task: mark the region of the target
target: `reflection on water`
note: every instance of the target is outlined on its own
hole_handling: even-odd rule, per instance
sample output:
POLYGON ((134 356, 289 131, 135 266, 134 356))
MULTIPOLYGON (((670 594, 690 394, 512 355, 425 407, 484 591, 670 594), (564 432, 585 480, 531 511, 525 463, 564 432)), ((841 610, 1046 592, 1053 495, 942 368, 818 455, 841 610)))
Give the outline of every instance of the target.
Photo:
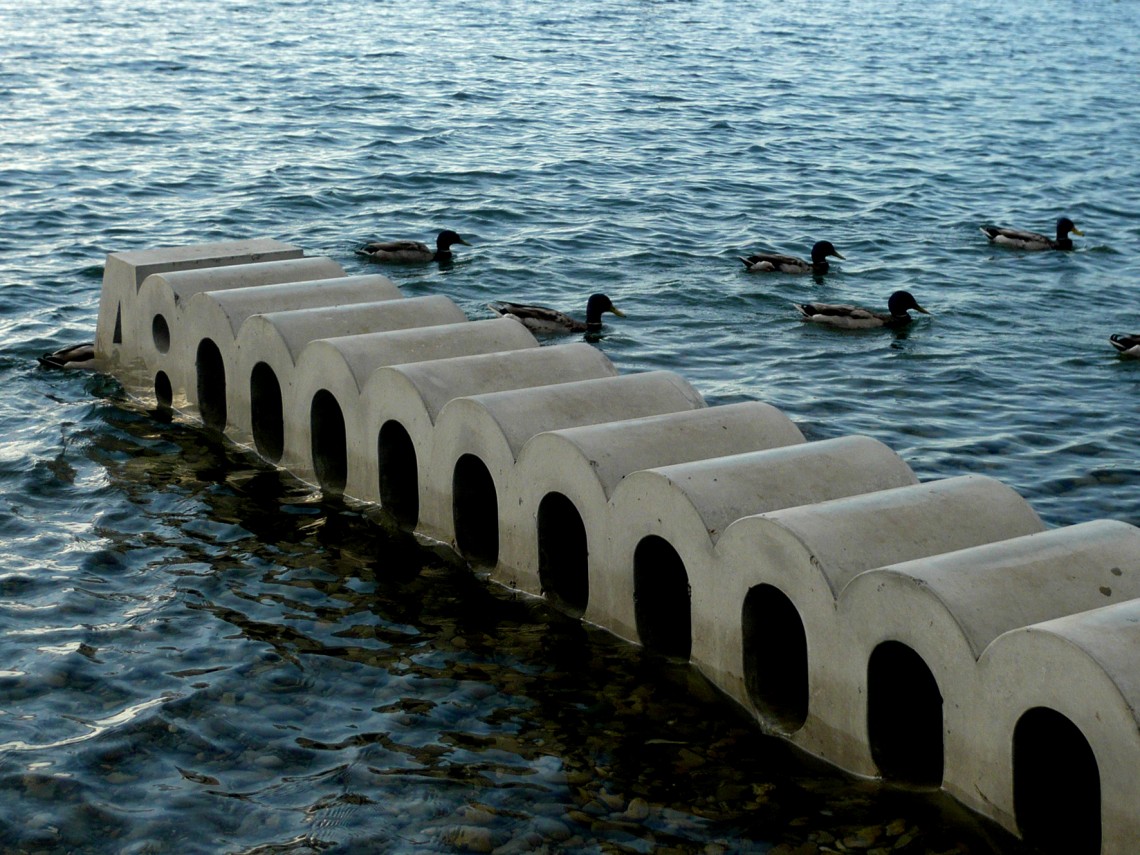
POLYGON ((654 656, 478 577, 447 550, 420 544, 371 510, 328 500, 194 427, 156 422, 130 407, 101 402, 95 422, 68 435, 73 468, 104 470, 109 481, 97 523, 101 544, 62 585, 60 603, 37 618, 47 636, 27 668, 0 675, 8 737, 0 748, 0 839, 16 851, 402 851, 819 852, 833 849, 917 852, 1017 852, 1009 836, 975 820, 936 793, 909 792, 836 774, 758 729, 687 664, 654 656))

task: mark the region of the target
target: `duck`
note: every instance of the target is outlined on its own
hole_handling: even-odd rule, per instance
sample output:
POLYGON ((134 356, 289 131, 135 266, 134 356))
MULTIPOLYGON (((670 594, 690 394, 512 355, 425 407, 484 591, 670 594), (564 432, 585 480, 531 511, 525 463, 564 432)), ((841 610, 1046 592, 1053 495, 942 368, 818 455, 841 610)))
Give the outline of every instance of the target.
POLYGON ((883 327, 897 328, 905 326, 913 320, 909 313, 910 309, 929 315, 928 311, 919 305, 911 293, 907 291, 896 291, 888 298, 888 313, 882 313, 855 306, 818 303, 800 304, 793 304, 800 313, 802 321, 818 323, 844 329, 863 329, 883 327))
POLYGON ((1115 334, 1110 336, 1109 340, 1113 347, 1116 348, 1120 355, 1132 357, 1140 357, 1140 334, 1115 334))
POLYGON ((625 313, 618 309, 607 295, 597 292, 589 297, 586 309, 586 318, 584 322, 552 308, 506 302, 496 302, 488 304, 489 308, 501 317, 508 317, 516 320, 535 333, 548 334, 590 332, 599 332, 602 327, 602 314, 608 312, 620 317, 625 317, 625 313))
POLYGON ((36 358, 42 367, 52 369, 70 369, 95 370, 96 364, 95 344, 90 341, 63 348, 36 358))
POLYGON ((369 243, 356 250, 356 254, 379 262, 405 264, 428 263, 434 261, 448 261, 452 259, 451 247, 456 244, 471 245, 453 230, 442 230, 436 238, 436 247, 433 251, 426 243, 410 240, 403 240, 383 242, 379 241, 369 243))
POLYGON ((1061 217, 1056 224, 1056 238, 1051 238, 1043 234, 1015 229, 993 226, 984 226, 980 229, 992 243, 1018 249, 1034 251, 1053 250, 1072 250, 1074 246, 1069 234, 1084 236, 1069 217, 1061 217))
POLYGON ((772 253, 762 253, 740 258, 748 273, 776 272, 800 274, 805 273, 826 274, 829 269, 828 257, 844 258, 829 241, 818 241, 812 246, 810 262, 797 257, 772 253))

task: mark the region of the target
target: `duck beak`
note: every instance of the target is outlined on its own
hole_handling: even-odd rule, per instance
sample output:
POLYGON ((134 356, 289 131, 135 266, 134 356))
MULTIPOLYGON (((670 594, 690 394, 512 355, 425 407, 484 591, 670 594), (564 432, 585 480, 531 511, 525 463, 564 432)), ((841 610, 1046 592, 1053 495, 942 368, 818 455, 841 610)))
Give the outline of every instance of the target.
POLYGON ((916 303, 913 308, 918 312, 929 315, 931 314, 930 312, 920 306, 916 303))
POLYGON ((616 307, 611 305, 608 310, 617 316, 622 317, 626 317, 625 313, 616 307))
POLYGON ((1080 236, 1084 236, 1084 233, 1081 231, 1074 225, 1071 229, 1071 233, 1080 236))
POLYGON ((832 256, 839 259, 844 260, 845 260, 845 256, 844 256, 837 251, 833 253, 832 252, 832 256))
POLYGON ((471 244, 465 240, 461 238, 459 238, 458 243, 459 243, 466 246, 471 246, 471 244))

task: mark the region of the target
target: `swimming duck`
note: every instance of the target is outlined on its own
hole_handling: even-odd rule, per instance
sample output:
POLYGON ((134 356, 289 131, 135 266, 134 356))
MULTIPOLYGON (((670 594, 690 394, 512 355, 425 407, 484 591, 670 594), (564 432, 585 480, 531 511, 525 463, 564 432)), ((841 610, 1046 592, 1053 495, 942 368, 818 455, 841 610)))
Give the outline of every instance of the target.
POLYGON ((505 302, 490 303, 488 307, 502 317, 509 317, 517 320, 533 332, 546 334, 557 333, 598 332, 602 327, 601 315, 606 311, 623 318, 626 314, 615 307, 607 295, 598 293, 590 296, 587 303, 585 323, 562 312, 547 307, 527 305, 505 302))
POLYGON ((774 272, 826 274, 829 269, 828 257, 844 258, 829 241, 819 241, 812 246, 810 262, 793 256, 770 253, 762 253, 740 258, 748 273, 774 272))
POLYGON ((1136 357, 1140 357, 1140 334, 1115 334, 1110 336, 1110 342, 1122 356, 1136 357))
POLYGON ((907 311, 911 309, 924 314, 931 314, 919 305, 909 291, 895 291, 888 300, 888 313, 880 313, 854 306, 817 303, 809 304, 793 304, 801 314, 801 321, 818 323, 845 329, 858 329, 882 327, 899 328, 910 323, 913 319, 907 311))
POLYGON ((992 226, 984 226, 980 229, 992 243, 1019 249, 1035 251, 1050 250, 1071 250, 1074 246, 1069 234, 1083 235, 1070 218, 1064 217, 1057 220, 1055 239, 1042 234, 1015 229, 992 226))
POLYGON ((470 245, 453 230, 444 230, 439 233, 436 240, 436 247, 434 251, 425 243, 417 241, 407 240, 384 242, 370 242, 356 251, 357 254, 378 262, 410 264, 452 260, 451 246, 457 244, 470 245))
POLYGON ((84 369, 91 370, 96 367, 95 350, 94 344, 90 342, 71 346, 37 357, 38 361, 42 367, 54 369, 84 369))

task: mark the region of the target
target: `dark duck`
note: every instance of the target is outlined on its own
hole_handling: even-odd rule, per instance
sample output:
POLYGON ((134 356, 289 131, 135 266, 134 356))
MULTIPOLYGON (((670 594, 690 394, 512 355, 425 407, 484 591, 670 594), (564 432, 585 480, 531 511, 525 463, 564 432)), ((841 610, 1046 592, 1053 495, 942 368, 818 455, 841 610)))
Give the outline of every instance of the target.
POLYGON ((457 244, 469 246, 469 243, 452 230, 445 230, 440 232, 436 239, 436 246, 434 250, 425 243, 411 240, 383 241, 371 242, 356 250, 357 254, 374 261, 397 264, 411 264, 428 263, 434 261, 450 261, 453 257, 451 247, 457 244))
POLYGON ((830 241, 817 241, 812 248, 810 261, 793 256, 771 253, 761 253, 739 258, 749 273, 777 272, 799 274, 807 273, 824 274, 829 270, 828 257, 844 259, 830 241))
POLYGON ((95 370, 96 364, 95 345, 89 341, 81 344, 66 347, 36 358, 42 367, 52 369, 68 369, 95 370))
POLYGON ((991 243, 1013 248, 1032 251, 1059 250, 1065 251, 1074 249, 1074 245, 1069 235, 1074 234, 1082 237, 1083 234, 1067 216, 1057 220, 1055 237, 1051 238, 1043 234, 1022 230, 988 225, 981 227, 982 233, 986 235, 991 243))
POLYGON ((585 321, 577 319, 563 312, 548 307, 504 302, 488 303, 490 309, 500 316, 514 318, 534 333, 547 334, 590 332, 599 332, 602 328, 602 314, 607 312, 624 318, 624 313, 615 306, 607 295, 598 293, 590 296, 587 303, 585 321))
POLYGON ((927 310, 921 307, 909 291, 896 291, 888 298, 888 311, 883 313, 856 306, 823 303, 793 304, 800 313, 802 321, 821 324, 843 329, 865 329, 882 327, 899 328, 908 325, 913 319, 909 313, 911 309, 924 314, 930 314, 927 310))

